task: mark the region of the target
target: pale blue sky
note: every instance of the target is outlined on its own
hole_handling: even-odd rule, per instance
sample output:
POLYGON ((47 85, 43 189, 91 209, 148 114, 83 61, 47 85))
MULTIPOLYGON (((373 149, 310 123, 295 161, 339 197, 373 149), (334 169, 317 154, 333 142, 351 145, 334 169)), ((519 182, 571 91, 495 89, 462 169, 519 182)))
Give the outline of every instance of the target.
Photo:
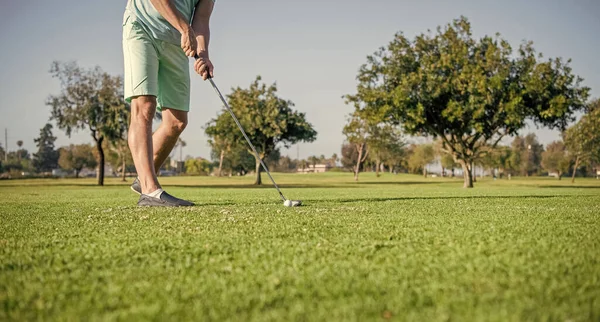
MULTIPOLYGON (((474 0, 438 1, 403 1, 399 0, 351 1, 218 0, 216 4, 211 24, 212 33, 210 51, 215 68, 216 83, 225 94, 234 86, 247 86, 259 73, 265 82, 277 82, 281 96, 294 102, 298 110, 304 111, 319 133, 316 143, 300 145, 300 157, 338 152, 343 139, 341 131, 351 107, 344 104, 340 96, 354 92, 356 72, 367 56, 390 41, 396 32, 401 31, 410 37, 464 15, 470 20, 476 36, 499 32, 516 48, 523 39, 532 40, 536 49, 549 57, 573 58, 573 72, 582 76, 596 98, 600 93, 600 42, 598 38, 600 31, 600 2, 593 0, 554 1, 550 0, 506 1, 474 0)), ((53 60, 77 60, 80 65, 87 67, 98 65, 112 74, 122 74, 121 23, 126 0, 83 1, 79 0, 0 0, 0 60, 3 64, 0 68, 0 117, 1 141, 4 146, 4 128, 9 130, 9 149, 15 150, 17 140, 23 140, 27 149, 31 151, 35 148, 33 140, 49 118, 49 109, 44 103, 47 95, 58 92, 58 83, 49 76, 48 70, 53 60)), ((220 110, 221 105, 209 84, 193 78, 190 123, 183 135, 188 144, 183 154, 208 157, 210 151, 201 127, 220 110)), ((56 130, 59 145, 92 141, 87 131, 76 134, 69 140, 60 130, 56 130)), ((558 138, 556 131, 538 130, 542 144, 558 138)), ((288 154, 296 158, 295 146, 288 154)))

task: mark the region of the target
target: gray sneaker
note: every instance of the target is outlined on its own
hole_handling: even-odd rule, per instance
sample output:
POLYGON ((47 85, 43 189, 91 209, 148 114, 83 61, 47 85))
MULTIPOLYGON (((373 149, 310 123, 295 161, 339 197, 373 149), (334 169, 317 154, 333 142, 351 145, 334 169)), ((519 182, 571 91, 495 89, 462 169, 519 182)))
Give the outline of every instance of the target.
POLYGON ((132 191, 133 191, 139 195, 143 194, 142 193, 142 191, 140 183, 137 177, 136 178, 130 187, 132 191))
POLYGON ((138 206, 169 207, 189 206, 193 206, 193 203, 182 199, 177 198, 163 191, 159 198, 156 198, 143 194, 142 193, 138 202, 138 206))

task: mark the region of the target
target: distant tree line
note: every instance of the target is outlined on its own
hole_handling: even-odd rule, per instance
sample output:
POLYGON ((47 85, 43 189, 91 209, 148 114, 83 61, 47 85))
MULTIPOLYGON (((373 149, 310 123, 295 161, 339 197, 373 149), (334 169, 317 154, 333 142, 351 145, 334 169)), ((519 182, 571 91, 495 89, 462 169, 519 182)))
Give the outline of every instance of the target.
MULTIPOLYGON (((361 172, 412 172, 427 176, 432 163, 438 162, 444 175, 453 176, 460 168, 464 187, 473 187, 475 167, 500 177, 554 174, 560 179, 564 175, 586 175, 597 169, 600 162, 600 104, 598 100, 589 101, 589 88, 582 85, 582 79, 572 73, 569 60, 558 58, 544 59, 528 41, 515 49, 498 35, 474 39, 469 21, 462 17, 431 32, 423 33, 410 40, 400 32, 385 46, 369 56, 358 72, 356 92, 343 97, 353 108, 343 129, 345 143, 329 157, 313 155, 300 161, 280 154, 282 149, 303 142, 315 142, 317 133, 305 114, 294 109, 294 103, 279 96, 276 84, 264 84, 259 76, 245 88, 234 87, 226 99, 259 153, 255 156, 232 118, 224 108, 203 127, 212 151, 208 159, 183 157, 182 151, 186 143, 180 138, 172 157, 161 169, 168 173, 224 176, 253 174, 257 185, 262 183, 260 161, 264 161, 273 172, 314 172, 323 169, 352 172, 357 182, 361 172), (533 134, 518 136, 527 123, 561 131, 562 139, 543 147, 533 134), (410 143, 408 137, 428 138, 429 144, 410 143), (513 137, 511 145, 500 144, 507 137, 513 137)), ((7 151, 0 146, 0 173, 13 177, 36 173, 45 175, 59 168, 76 177, 85 169, 95 168, 98 184, 103 185, 105 164, 110 164, 123 179, 135 171, 127 143, 130 106, 123 98, 121 77, 108 74, 99 68, 85 69, 74 63, 53 62, 49 73, 60 83, 60 92, 50 95, 46 103, 50 109, 50 121, 69 136, 78 130, 90 134, 93 145, 72 145, 56 148, 52 123, 44 125, 35 141, 37 151, 30 153, 22 148, 23 142, 17 141, 17 151, 7 151)))

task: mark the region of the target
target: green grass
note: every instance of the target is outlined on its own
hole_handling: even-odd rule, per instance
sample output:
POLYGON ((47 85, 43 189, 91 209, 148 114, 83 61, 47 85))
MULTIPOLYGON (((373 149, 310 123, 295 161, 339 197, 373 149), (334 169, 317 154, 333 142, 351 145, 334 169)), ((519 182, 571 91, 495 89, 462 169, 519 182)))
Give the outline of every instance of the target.
POLYGON ((273 188, 251 188, 252 178, 162 178, 167 191, 198 203, 198 207, 184 209, 143 209, 135 207, 137 196, 116 179, 108 179, 106 187, 95 187, 93 179, 65 180, 17 180, 0 182, 0 320, 85 320, 326 321, 570 321, 600 321, 600 180, 578 178, 574 185, 568 180, 543 179, 483 180, 473 189, 461 189, 461 179, 422 178, 418 176, 362 174, 357 185, 348 173, 297 175, 274 174, 288 198, 303 199, 306 207, 284 208, 273 188))

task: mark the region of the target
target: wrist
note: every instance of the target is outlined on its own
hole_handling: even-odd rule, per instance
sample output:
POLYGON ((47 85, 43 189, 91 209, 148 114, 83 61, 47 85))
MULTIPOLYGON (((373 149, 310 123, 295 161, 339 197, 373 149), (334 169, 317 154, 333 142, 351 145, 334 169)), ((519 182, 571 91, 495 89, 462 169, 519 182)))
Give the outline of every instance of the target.
POLYGON ((188 24, 184 24, 178 28, 179 32, 184 35, 190 34, 193 30, 191 26, 188 24))

